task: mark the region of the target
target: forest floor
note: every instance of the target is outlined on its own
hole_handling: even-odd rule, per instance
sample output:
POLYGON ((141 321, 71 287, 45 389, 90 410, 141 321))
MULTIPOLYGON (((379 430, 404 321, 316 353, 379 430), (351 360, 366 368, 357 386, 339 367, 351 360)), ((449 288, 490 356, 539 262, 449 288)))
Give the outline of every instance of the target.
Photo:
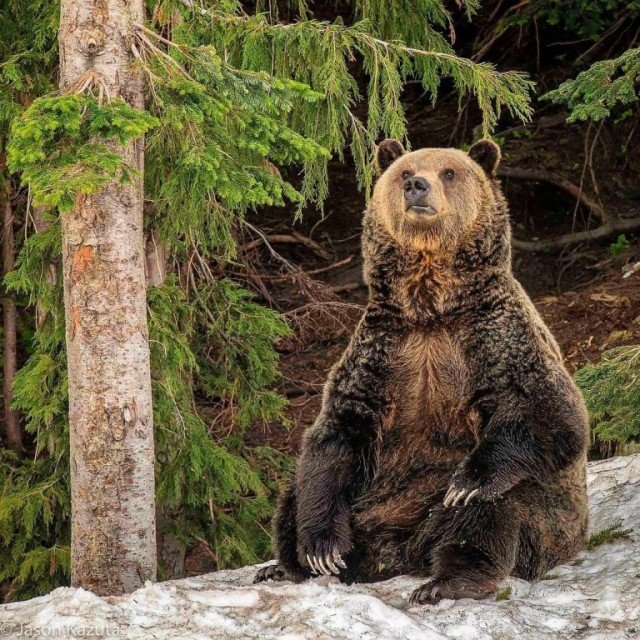
MULTIPOLYGON (((603 351, 620 346, 640 343, 640 271, 624 278, 621 270, 607 267, 600 273, 597 281, 568 291, 538 295, 533 298, 535 305, 557 339, 565 358, 565 363, 572 373, 589 362, 598 362, 603 351)), ((345 321, 345 329, 337 327, 332 334, 320 339, 311 341, 301 349, 282 354, 281 369, 283 379, 281 391, 290 398, 288 415, 292 425, 285 429, 281 424, 257 425, 250 435, 251 440, 269 445, 291 454, 296 454, 303 430, 313 422, 320 408, 322 388, 329 370, 341 355, 350 337, 348 329, 355 326, 355 319, 349 324, 345 321)), ((354 298, 354 294, 350 292, 344 298, 354 298)))

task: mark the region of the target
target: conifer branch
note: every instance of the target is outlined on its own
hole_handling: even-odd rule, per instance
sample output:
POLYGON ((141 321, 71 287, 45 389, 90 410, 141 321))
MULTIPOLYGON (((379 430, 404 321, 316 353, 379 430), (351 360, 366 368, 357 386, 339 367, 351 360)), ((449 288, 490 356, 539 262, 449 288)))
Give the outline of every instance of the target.
MULTIPOLYGON (((428 50, 408 45, 398 40, 384 40, 369 33, 365 28, 366 21, 350 27, 343 24, 322 22, 314 20, 289 23, 270 23, 261 15, 250 16, 231 15, 196 6, 193 0, 180 0, 186 8, 195 9, 214 23, 222 23, 228 26, 236 26, 256 34, 267 35, 290 32, 302 32, 320 37, 329 35, 342 40, 346 55, 351 55, 354 48, 364 55, 378 55, 383 52, 388 55, 435 61, 439 64, 441 73, 454 77, 458 90, 471 92, 476 95, 484 118, 484 133, 488 134, 496 124, 501 106, 505 106, 512 115, 524 121, 529 121, 532 111, 527 98, 535 85, 524 73, 514 71, 500 72, 490 63, 478 62, 458 56, 451 52, 434 49, 428 50), (472 76, 467 78, 459 73, 463 70, 472 76), (495 101, 495 108, 490 102, 495 101)), ((427 85, 426 90, 432 90, 433 86, 427 85)))
POLYGON ((571 110, 568 122, 591 120, 598 121, 609 116, 613 108, 618 105, 632 104, 638 101, 638 92, 637 88, 640 83, 640 47, 629 49, 617 58, 599 61, 573 79, 565 81, 555 90, 543 95, 544 99, 567 105, 571 110))

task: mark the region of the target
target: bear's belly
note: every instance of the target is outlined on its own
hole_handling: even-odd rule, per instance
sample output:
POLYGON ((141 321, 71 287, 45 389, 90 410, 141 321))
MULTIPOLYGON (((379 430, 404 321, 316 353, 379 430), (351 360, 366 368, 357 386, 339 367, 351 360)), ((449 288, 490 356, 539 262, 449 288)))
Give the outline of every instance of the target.
POLYGON ((431 333, 413 332, 399 350, 394 370, 391 394, 392 400, 391 409, 385 419, 378 439, 377 456, 377 470, 406 467, 409 460, 422 460, 430 464, 446 465, 456 463, 478 443, 479 414, 468 406, 471 393, 469 370, 459 341, 446 330, 442 329, 431 333))
POLYGON ((392 391, 392 407, 385 419, 376 442, 375 473, 356 508, 356 521, 371 534, 385 529, 412 530, 425 516, 430 506, 442 499, 457 465, 478 443, 479 414, 467 408, 470 394, 468 368, 461 348, 447 331, 441 330, 428 334, 417 332, 410 335, 398 353, 392 391))

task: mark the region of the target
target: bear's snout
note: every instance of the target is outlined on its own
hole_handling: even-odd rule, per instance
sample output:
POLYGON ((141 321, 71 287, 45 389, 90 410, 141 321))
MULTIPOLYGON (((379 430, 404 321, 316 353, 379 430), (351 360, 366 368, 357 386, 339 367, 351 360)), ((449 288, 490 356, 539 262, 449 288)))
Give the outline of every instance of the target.
POLYGON ((436 210, 427 199, 432 187, 425 178, 417 176, 413 176, 406 179, 403 184, 404 197, 407 211, 411 211, 416 213, 435 214, 436 210))
POLYGON ((422 199, 428 194, 431 189, 431 186, 425 178, 417 176, 413 176, 406 179, 403 184, 404 196, 406 201, 411 205, 419 204, 422 199))

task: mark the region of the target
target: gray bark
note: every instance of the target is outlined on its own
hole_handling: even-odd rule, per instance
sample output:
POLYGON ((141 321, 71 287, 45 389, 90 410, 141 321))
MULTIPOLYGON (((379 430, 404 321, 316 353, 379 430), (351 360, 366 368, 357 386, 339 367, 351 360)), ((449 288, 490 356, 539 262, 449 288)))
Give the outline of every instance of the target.
MULTIPOLYGON (((114 181, 98 193, 78 198, 75 209, 62 217, 63 269, 69 378, 72 511, 72 583, 102 595, 129 592, 156 578, 156 551, 153 426, 146 299, 142 185, 139 179, 136 184, 122 185, 114 181)), ((63 91, 83 85, 86 78, 98 78, 110 98, 120 97, 136 108, 143 108, 143 88, 141 78, 130 70, 130 44, 135 24, 143 21, 143 0, 62 0, 60 33, 61 85, 63 91)), ((140 141, 113 149, 142 173, 144 148, 140 141)))

